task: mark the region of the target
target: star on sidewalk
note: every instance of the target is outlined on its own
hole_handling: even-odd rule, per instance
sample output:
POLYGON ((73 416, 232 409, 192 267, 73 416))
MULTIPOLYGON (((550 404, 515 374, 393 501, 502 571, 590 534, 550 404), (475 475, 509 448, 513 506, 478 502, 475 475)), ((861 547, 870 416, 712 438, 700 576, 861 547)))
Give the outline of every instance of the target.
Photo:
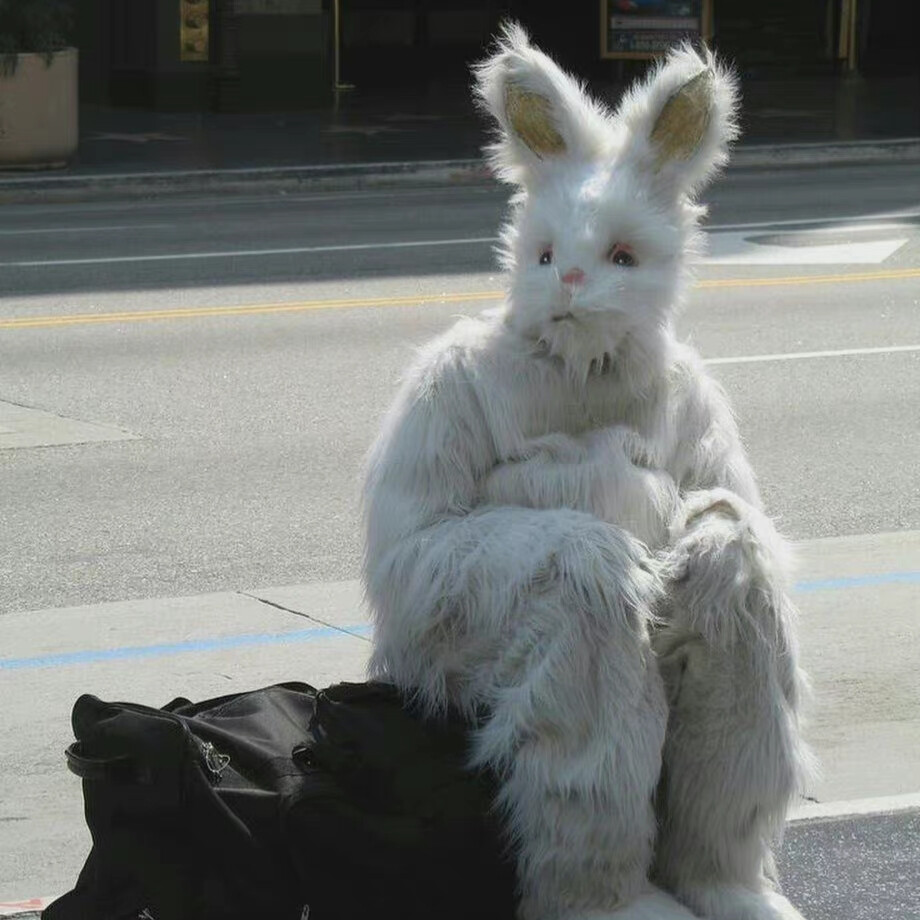
POLYGON ((186 137, 170 135, 162 132, 129 133, 107 132, 99 132, 86 139, 92 141, 117 141, 138 144, 145 144, 154 141, 175 142, 188 141, 186 137))
POLYGON ((393 133, 398 132, 403 129, 386 126, 356 125, 333 125, 324 129, 324 133, 329 134, 360 134, 366 136, 371 136, 382 133, 393 133))

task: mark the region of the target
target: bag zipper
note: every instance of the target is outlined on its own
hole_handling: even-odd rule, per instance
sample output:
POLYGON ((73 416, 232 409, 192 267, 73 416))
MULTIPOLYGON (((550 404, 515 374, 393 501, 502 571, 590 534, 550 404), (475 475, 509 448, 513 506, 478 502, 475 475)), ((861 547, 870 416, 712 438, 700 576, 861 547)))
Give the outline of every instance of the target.
POLYGON ((204 741, 189 733, 196 742, 202 755, 204 764, 211 776, 213 784, 219 784, 221 780, 221 775, 230 763, 230 756, 219 751, 215 747, 211 742, 204 741))
POLYGON ((212 743, 198 738, 190 729, 185 720, 170 712, 162 709, 135 703, 115 702, 106 705, 121 707, 126 710, 163 719, 179 725, 187 738, 193 741, 200 755, 201 763, 206 769, 212 784, 218 784, 221 780, 221 774, 229 766, 231 759, 229 755, 220 752, 212 743))

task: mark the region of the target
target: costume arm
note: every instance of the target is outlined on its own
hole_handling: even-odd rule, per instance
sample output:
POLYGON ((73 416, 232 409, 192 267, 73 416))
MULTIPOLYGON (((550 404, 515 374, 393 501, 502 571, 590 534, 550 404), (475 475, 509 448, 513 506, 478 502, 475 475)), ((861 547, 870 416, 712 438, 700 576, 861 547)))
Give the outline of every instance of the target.
MULTIPOLYGON (((681 503, 672 525, 665 569, 671 579, 679 581, 687 575, 688 566, 696 566, 700 573, 705 567, 700 560, 714 561, 721 556, 714 545, 729 534, 743 535, 737 544, 736 570, 731 582, 737 591, 746 591, 749 581, 739 575, 744 567, 764 590, 774 596, 774 604, 779 605, 787 587, 792 568, 792 550, 764 512, 757 484, 726 395, 722 389, 708 374, 697 356, 690 354, 681 368, 682 377, 672 409, 677 439, 670 466, 680 491, 681 503), (723 531, 713 523, 723 518, 728 528, 723 531)), ((708 609, 701 602, 699 609, 708 609)))
POLYGON ((520 455, 495 467, 484 481, 483 493, 489 503, 519 505, 535 508, 574 508, 621 527, 650 546, 658 546, 665 542, 677 499, 676 485, 667 473, 655 468, 649 445, 639 434, 625 426, 614 426, 591 431, 576 439, 560 433, 529 440, 520 455))
POLYGON ((572 509, 543 510, 477 503, 480 480, 497 462, 491 434, 466 368, 468 358, 463 348, 439 346, 429 352, 404 385, 370 455, 364 496, 367 536, 364 572, 366 589, 375 620, 375 645, 371 670, 419 693, 425 703, 435 708, 457 698, 456 687, 449 688, 452 653, 476 635, 495 634, 530 595, 612 542, 611 527, 589 515, 572 509))
POLYGON ((670 412, 670 423, 675 435, 670 459, 667 465, 685 500, 690 500, 695 492, 724 488, 756 509, 760 509, 762 504, 758 487, 727 397, 721 386, 709 376, 698 356, 688 351, 675 374, 675 393, 670 412))

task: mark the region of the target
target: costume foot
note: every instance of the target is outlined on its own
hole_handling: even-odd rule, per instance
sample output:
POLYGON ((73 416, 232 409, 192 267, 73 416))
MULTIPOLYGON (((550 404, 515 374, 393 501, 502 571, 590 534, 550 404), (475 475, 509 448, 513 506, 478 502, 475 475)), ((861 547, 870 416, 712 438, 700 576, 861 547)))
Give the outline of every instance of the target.
POLYGON ((758 892, 739 886, 699 887, 686 888, 680 892, 681 900, 707 920, 805 920, 802 914, 782 895, 773 891, 758 892))
POLYGON ((613 910, 594 910, 578 912, 566 917, 566 920, 698 920, 697 916, 677 901, 674 897, 660 890, 652 890, 637 897, 627 905, 613 910))

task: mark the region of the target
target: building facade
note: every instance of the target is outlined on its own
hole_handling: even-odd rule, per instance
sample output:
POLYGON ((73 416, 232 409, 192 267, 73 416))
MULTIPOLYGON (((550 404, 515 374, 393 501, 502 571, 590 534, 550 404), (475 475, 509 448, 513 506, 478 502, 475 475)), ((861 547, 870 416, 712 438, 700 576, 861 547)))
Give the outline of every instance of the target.
MULTIPOLYGON (((713 45, 749 74, 840 74, 853 69, 869 74, 917 71, 916 31, 904 17, 917 17, 916 5, 897 0, 582 0, 564 6, 537 0, 79 0, 78 41, 81 51, 81 96, 85 102, 146 108, 212 111, 297 109, 330 104, 336 82, 357 85, 362 92, 427 92, 468 86, 468 64, 478 58, 503 18, 521 19, 539 44, 555 55, 564 65, 590 77, 626 76, 646 65, 632 56, 604 56, 612 49, 626 47, 622 34, 605 33, 612 21, 678 24, 698 16, 713 45)), ((629 47, 646 47, 648 32, 629 47)))

